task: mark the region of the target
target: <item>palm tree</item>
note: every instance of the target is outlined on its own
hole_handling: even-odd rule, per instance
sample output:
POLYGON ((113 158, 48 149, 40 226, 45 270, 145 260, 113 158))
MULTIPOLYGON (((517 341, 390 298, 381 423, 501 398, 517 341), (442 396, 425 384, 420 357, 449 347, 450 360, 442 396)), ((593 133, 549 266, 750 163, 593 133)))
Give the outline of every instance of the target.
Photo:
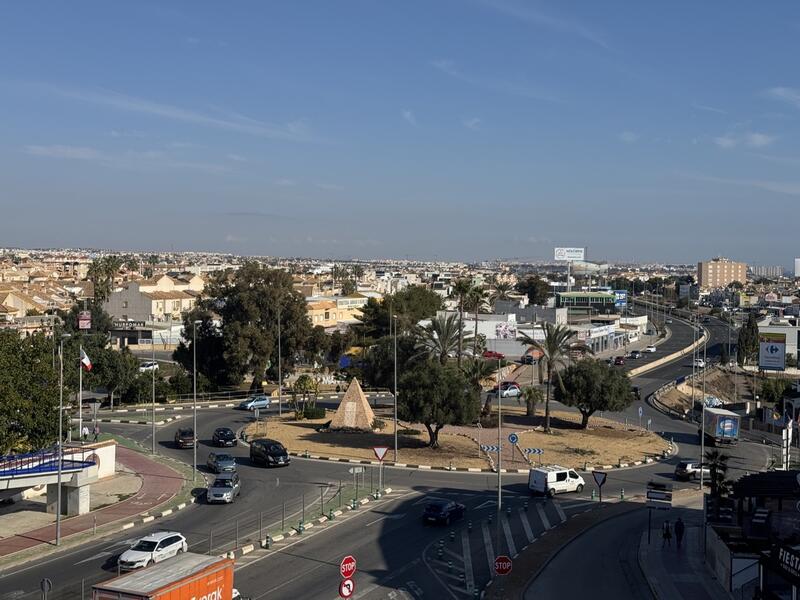
MULTIPOLYGON (((429 325, 420 329, 417 335, 417 356, 423 356, 437 360, 444 366, 452 354, 458 351, 464 337, 458 323, 456 315, 434 317, 429 325)), ((471 336, 466 337, 471 341, 471 336)))
POLYGON ((532 386, 527 386, 522 389, 522 397, 525 401, 526 405, 526 416, 533 417, 535 416, 536 404, 543 402, 544 398, 540 389, 532 386))
POLYGON ((475 317, 473 340, 473 357, 477 357, 478 333, 478 313, 488 307, 488 292, 481 287, 475 285, 469 292, 465 301, 465 310, 474 311, 475 317))
POLYGON ((510 292, 513 290, 513 286, 509 283, 504 282, 496 283, 494 290, 491 295, 491 301, 493 306, 499 300, 508 300, 510 292))
POLYGON ((544 323, 545 340, 541 341, 536 340, 526 334, 522 334, 518 339, 523 343, 539 351, 541 355, 539 362, 547 372, 547 382, 545 402, 545 419, 544 432, 550 432, 550 407, 551 389, 554 374, 560 378, 558 369, 566 365, 570 350, 574 349, 591 354, 591 350, 583 344, 574 342, 576 332, 563 325, 555 325, 551 323, 544 323))
POLYGON ((465 300, 473 286, 470 280, 465 278, 460 278, 454 283, 451 297, 458 299, 458 345, 457 364, 460 369, 461 363, 463 351, 463 317, 465 300))
MULTIPOLYGON (((461 370, 467 380, 477 392, 481 393, 482 389, 481 382, 492 377, 495 372, 495 368, 492 362, 476 357, 471 358, 462 365, 461 370)), ((482 413, 487 414, 490 412, 492 395, 487 395, 486 401, 482 413)))

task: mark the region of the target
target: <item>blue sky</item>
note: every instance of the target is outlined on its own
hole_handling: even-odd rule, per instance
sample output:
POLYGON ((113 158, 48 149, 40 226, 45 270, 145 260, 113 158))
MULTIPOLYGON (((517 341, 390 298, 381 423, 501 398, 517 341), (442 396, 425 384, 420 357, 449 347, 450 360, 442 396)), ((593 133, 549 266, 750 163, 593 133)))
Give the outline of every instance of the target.
POLYGON ((284 256, 437 258, 551 257, 553 245, 586 245, 594 259, 691 261, 721 254, 758 264, 787 264, 800 253, 796 232, 800 190, 800 71, 800 4, 771 2, 769 12, 746 2, 538 2, 519 0, 216 2, 137 2, 16 2, 3 5, 0 36, 0 246, 82 246, 151 250, 207 250, 284 256))

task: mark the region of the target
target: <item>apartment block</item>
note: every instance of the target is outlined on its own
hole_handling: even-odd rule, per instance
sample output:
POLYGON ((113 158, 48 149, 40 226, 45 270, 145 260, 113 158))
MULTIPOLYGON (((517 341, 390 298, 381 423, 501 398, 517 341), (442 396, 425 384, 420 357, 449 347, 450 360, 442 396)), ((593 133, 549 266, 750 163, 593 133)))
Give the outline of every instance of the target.
POLYGON ((709 289, 725 287, 731 283, 737 281, 743 284, 747 281, 747 267, 746 263, 736 262, 723 257, 719 257, 711 260, 698 262, 697 271, 697 279, 699 287, 703 289, 709 289))

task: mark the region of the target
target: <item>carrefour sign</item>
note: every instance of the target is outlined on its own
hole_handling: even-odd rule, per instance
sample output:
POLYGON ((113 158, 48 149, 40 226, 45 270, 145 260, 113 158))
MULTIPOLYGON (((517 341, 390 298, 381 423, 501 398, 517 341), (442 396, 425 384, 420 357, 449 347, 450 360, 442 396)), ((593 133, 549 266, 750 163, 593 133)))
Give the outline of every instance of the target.
POLYGON ((759 332, 759 368, 763 370, 785 370, 785 351, 786 343, 785 334, 779 333, 775 333, 759 332))
POLYGON ((615 307, 619 308, 623 308, 627 306, 627 294, 628 294, 627 290, 614 290, 615 302, 615 307))
POLYGON ((585 248, 577 248, 555 247, 554 259, 558 261, 583 261, 585 258, 585 248))

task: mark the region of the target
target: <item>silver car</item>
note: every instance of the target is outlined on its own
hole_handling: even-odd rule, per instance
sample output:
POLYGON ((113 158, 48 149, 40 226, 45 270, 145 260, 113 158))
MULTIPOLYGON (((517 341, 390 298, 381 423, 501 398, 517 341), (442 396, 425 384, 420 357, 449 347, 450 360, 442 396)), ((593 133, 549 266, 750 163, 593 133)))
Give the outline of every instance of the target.
POLYGON ((236 463, 235 459, 232 455, 225 453, 221 453, 211 452, 208 457, 207 462, 207 467, 214 473, 219 473, 232 472, 236 471, 236 463))
POLYGON ((217 476, 207 489, 207 503, 233 503, 236 497, 240 495, 241 489, 240 479, 238 473, 235 472, 231 473, 223 473, 217 476))

